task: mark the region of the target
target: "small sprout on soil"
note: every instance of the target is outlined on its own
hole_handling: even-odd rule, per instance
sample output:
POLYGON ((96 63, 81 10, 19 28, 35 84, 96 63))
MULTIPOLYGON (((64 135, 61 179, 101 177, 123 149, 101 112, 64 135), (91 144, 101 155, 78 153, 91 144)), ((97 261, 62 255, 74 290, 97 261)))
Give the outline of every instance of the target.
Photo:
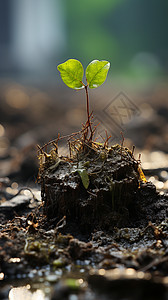
POLYGON ((58 135, 57 139, 51 141, 42 147, 38 146, 40 164, 39 173, 39 177, 41 181, 41 192, 44 205, 44 212, 49 219, 54 218, 58 221, 66 216, 67 225, 76 221, 83 231, 87 231, 97 226, 101 228, 107 229, 118 224, 125 224, 126 220, 129 220, 129 214, 136 203, 141 183, 146 182, 145 177, 140 167, 140 160, 136 160, 133 155, 133 152, 124 146, 124 137, 121 132, 121 145, 117 144, 109 147, 109 140, 110 138, 106 132, 105 137, 102 137, 103 143, 98 143, 94 137, 97 126, 93 126, 93 115, 89 109, 89 101, 88 88, 95 88, 103 84, 106 79, 110 65, 109 61, 102 61, 94 60, 87 66, 85 74, 86 78, 86 85, 83 81, 83 76, 84 72, 82 64, 78 60, 70 59, 57 66, 63 81, 69 87, 75 89, 85 89, 86 95, 86 102, 87 120, 80 131, 71 134, 67 136, 62 136, 58 135), (63 139, 66 139, 69 147, 69 156, 60 156, 58 152, 58 142, 63 139))
MULTIPOLYGON (((86 125, 89 130, 90 128, 90 137, 89 141, 92 141, 93 133, 92 127, 91 124, 91 115, 89 109, 89 102, 88 87, 92 89, 98 87, 103 84, 106 79, 108 71, 110 67, 110 63, 107 61, 101 60, 103 61, 95 60, 94 60, 87 66, 85 74, 86 76, 86 80, 87 84, 82 83, 84 71, 82 64, 77 60, 75 59, 70 59, 65 62, 61 64, 60 63, 57 67, 61 75, 61 77, 64 83, 69 87, 77 90, 85 88, 86 96, 87 119, 87 121, 86 125)), ((88 129, 87 131, 87 136, 88 134, 88 129)))
POLYGON ((70 289, 74 291, 78 291, 80 289, 81 283, 80 278, 79 280, 71 278, 69 278, 65 280, 65 285, 69 287, 70 289))
POLYGON ((55 259, 53 262, 53 267, 56 268, 62 268, 66 265, 66 261, 60 258, 59 259, 55 259))

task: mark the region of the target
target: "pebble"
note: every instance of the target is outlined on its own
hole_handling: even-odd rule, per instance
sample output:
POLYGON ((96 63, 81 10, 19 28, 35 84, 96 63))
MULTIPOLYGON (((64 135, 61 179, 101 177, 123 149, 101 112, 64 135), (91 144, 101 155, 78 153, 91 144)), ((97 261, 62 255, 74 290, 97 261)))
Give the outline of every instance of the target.
POLYGON ((19 209, 23 206, 27 206, 30 202, 31 198, 27 196, 23 195, 19 195, 15 197, 14 197, 10 200, 3 202, 0 206, 0 211, 3 212, 7 212, 12 210, 10 209, 19 209))

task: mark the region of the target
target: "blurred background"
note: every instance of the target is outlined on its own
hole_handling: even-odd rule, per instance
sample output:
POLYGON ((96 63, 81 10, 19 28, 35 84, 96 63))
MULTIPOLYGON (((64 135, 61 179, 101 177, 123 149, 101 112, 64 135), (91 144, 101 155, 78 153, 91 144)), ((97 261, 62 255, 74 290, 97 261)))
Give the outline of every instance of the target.
POLYGON ((168 65, 168 43, 167 36, 168 20, 167 16, 168 12, 168 4, 166 0, 159 1, 155 0, 151 2, 143 0, 86 0, 85 2, 74 0, 69 1, 67 0, 29 0, 1 1, 0 8, 0 71, 1 77, 7 77, 24 80, 37 83, 54 80, 56 85, 58 79, 55 72, 55 66, 62 61, 68 58, 75 57, 82 61, 85 66, 90 61, 96 58, 101 59, 105 58, 111 62, 112 66, 112 73, 118 76, 132 77, 141 80, 161 77, 167 75, 168 65))
MULTIPOLYGON (((35 179, 37 173, 36 144, 42 145, 52 139, 57 137, 58 132, 63 135, 79 130, 82 122, 86 119, 84 91, 75 91, 68 88, 62 82, 56 66, 69 58, 75 58, 81 61, 84 67, 93 59, 106 60, 110 61, 111 67, 106 83, 101 87, 90 92, 91 108, 94 112, 95 122, 101 123, 98 129, 98 136, 102 135, 105 129, 112 135, 111 142, 121 142, 120 131, 124 133, 126 146, 136 145, 137 153, 142 152, 144 168, 163 168, 165 181, 168 179, 167 166, 168 140, 168 89, 167 85, 168 67, 168 0, 153 1, 137 0, 87 0, 83 1, 73 0, 6 0, 0 2, 0 177, 6 176, 28 182, 35 179)), ((61 153, 67 153, 63 143, 60 147, 61 153)))

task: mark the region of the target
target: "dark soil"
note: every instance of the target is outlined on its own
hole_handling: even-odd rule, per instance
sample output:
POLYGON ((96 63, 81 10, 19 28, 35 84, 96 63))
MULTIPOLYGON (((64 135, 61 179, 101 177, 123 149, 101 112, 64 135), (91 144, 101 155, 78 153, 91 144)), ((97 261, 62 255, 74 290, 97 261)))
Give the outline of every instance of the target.
MULTIPOLYGON (((5 132, 1 137, 0 168, 1 173, 0 186, 0 299, 9 299, 9 293, 14 288, 23 286, 24 296, 29 292, 29 297, 33 298, 38 290, 43 291, 43 298, 49 299, 116 300, 120 299, 135 300, 145 299, 150 300, 168 300, 168 197, 166 192, 160 194, 152 183, 143 181, 138 170, 139 162, 131 157, 131 153, 119 146, 115 164, 103 151, 96 152, 97 163, 92 162, 93 156, 82 159, 82 165, 76 167, 78 162, 65 161, 62 157, 54 168, 46 171, 42 181, 42 193, 43 203, 31 195, 24 194, 24 189, 18 193, 19 188, 30 186, 35 196, 37 191, 36 181, 38 170, 36 144, 42 145, 49 140, 57 136, 58 128, 65 134, 78 130, 79 126, 74 122, 71 110, 78 109, 78 115, 83 114, 83 120, 85 117, 82 108, 78 107, 78 96, 72 107, 66 106, 66 101, 55 102, 51 100, 52 94, 46 101, 41 101, 41 95, 37 97, 37 90, 27 92, 39 101, 29 103, 29 107, 22 110, 10 107, 6 101, 4 95, 0 95, 1 99, 0 116, 5 132), (89 176, 89 185, 87 190, 84 186, 80 171, 82 166, 89 173, 97 173, 89 176), (107 177, 111 177, 115 183, 112 194, 111 184, 107 177), (63 114, 67 116, 66 120, 62 118, 63 114)), ((161 107, 158 99, 159 92, 148 98, 148 104, 153 110, 149 118, 143 120, 143 106, 141 110, 142 117, 140 121, 130 123, 126 134, 139 148, 167 152, 167 89, 161 107)), ((162 168, 155 170, 160 181, 162 168)), ((147 171, 153 176, 152 168, 147 171)), ((23 295, 16 297, 23 300, 23 295)))
POLYGON ((48 220, 38 208, 25 215, 20 210, 20 217, 16 216, 10 220, 5 220, 5 216, 1 215, 4 225, 1 225, 0 246, 0 257, 1 265, 0 274, 4 274, 3 286, 12 280, 20 279, 25 280, 32 286, 37 284, 39 278, 38 273, 42 272, 43 282, 48 282, 50 293, 54 293, 52 299, 63 299, 63 295, 66 295, 65 299, 69 299, 70 295, 75 293, 81 299, 115 299, 150 299, 158 299, 158 294, 160 295, 159 299, 166 299, 167 292, 168 260, 167 248, 168 220, 166 216, 167 207, 165 207, 167 200, 166 196, 159 197, 152 185, 147 183, 142 186, 141 193, 141 213, 136 214, 139 218, 139 226, 115 227, 109 231, 100 229, 94 230, 88 234, 82 234, 77 224, 69 224, 64 217, 56 225, 56 219, 52 219, 48 220), (75 282, 68 283, 65 278, 74 278, 83 283, 76 286, 72 286, 75 282), (89 281, 89 288, 86 286, 89 281), (109 273, 105 270, 111 270, 109 273), (59 280, 59 283, 53 284, 59 280))
POLYGON ((159 223, 167 217, 168 213, 168 208, 167 199, 161 197, 152 183, 148 183, 140 167, 140 162, 135 159, 132 152, 128 149, 119 145, 112 146, 111 148, 103 148, 103 146, 93 145, 81 151, 73 159, 68 161, 64 156, 60 158, 56 156, 55 160, 49 161, 45 160, 41 168, 41 182, 42 200, 44 204, 44 212, 49 220, 54 218, 57 222, 66 215, 67 226, 76 227, 83 233, 90 233, 97 229, 102 229, 112 233, 114 227, 143 227, 147 226, 149 221, 159 223), (86 178, 81 176, 81 170, 85 172, 89 179, 88 189, 84 186, 86 178))

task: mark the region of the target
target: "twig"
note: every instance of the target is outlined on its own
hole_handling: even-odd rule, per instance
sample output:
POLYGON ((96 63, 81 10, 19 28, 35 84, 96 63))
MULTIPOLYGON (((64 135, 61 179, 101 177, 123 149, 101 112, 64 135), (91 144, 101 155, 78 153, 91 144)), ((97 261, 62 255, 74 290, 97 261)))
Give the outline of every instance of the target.
POLYGON ((14 197, 18 196, 21 192, 26 190, 30 191, 30 192, 32 195, 34 200, 38 200, 37 199, 31 189, 27 187, 22 187, 24 188, 20 188, 18 192, 12 197, 14 197))
POLYGON ((141 270, 139 271, 141 271, 145 272, 153 267, 155 267, 164 262, 168 261, 168 256, 160 258, 157 258, 153 261, 144 267, 139 269, 141 270))

